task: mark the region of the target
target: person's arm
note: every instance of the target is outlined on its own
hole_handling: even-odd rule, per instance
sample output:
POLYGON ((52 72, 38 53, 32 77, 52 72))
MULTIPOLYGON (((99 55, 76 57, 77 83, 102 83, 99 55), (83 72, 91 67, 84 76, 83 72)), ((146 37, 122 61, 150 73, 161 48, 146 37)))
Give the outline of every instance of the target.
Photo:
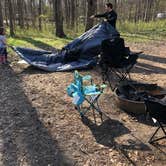
POLYGON ((104 14, 99 14, 93 15, 89 18, 95 18, 106 17, 106 13, 102 13, 104 14))
POLYGON ((93 16, 97 18, 103 17, 106 17, 106 13, 102 13, 104 14, 97 14, 93 16))
POLYGON ((4 36, 0 38, 0 40, 6 47, 6 37, 4 36))
POLYGON ((3 43, 6 47, 7 44, 6 39, 6 37, 4 37, 3 43))

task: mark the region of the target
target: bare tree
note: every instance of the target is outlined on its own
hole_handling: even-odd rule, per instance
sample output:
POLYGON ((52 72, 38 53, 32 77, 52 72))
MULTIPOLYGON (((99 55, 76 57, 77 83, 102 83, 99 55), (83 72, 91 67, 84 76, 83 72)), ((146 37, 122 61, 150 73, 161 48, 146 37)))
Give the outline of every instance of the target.
POLYGON ((39 0, 38 14, 39 16, 39 29, 41 32, 42 28, 42 20, 41 16, 42 12, 42 0, 39 0))
POLYGON ((2 6, 2 1, 0 1, 0 27, 3 27, 3 19, 2 6))
POLYGON ((95 14, 95 13, 97 9, 97 1, 91 0, 87 0, 88 5, 87 18, 85 31, 89 30, 93 25, 94 22, 93 19, 90 18, 91 15, 95 14))
POLYGON ((8 4, 9 15, 10 29, 10 35, 13 36, 15 35, 14 30, 14 26, 13 13, 12 3, 11 0, 7 0, 8 4))
POLYGON ((63 29, 63 20, 62 7, 62 3, 61 5, 62 1, 60 0, 53 0, 54 15, 55 24, 56 28, 56 36, 61 37, 66 37, 66 36, 63 29))
POLYGON ((71 12, 70 5, 71 7, 70 2, 69 0, 64 0, 64 5, 65 11, 64 12, 65 18, 65 22, 67 26, 67 28, 70 28, 70 10, 71 12))
POLYGON ((29 4, 30 2, 29 8, 30 6, 29 12, 30 10, 31 22, 33 27, 36 27, 36 14, 37 16, 36 8, 36 4, 34 0, 30 0, 29 4))
POLYGON ((116 11, 117 7, 117 0, 114 0, 114 8, 116 11))
POLYGON ((71 0, 71 27, 74 27, 75 25, 75 19, 76 5, 76 0, 71 0))
POLYGON ((24 10, 23 4, 23 0, 17 0, 18 16, 18 26, 19 24, 20 28, 24 28, 24 13, 23 8, 24 10))

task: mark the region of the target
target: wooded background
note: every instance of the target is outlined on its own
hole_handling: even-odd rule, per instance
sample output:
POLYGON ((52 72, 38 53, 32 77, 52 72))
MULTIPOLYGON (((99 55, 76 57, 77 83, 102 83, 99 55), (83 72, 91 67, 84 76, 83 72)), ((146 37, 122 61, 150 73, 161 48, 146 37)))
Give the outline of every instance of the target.
POLYGON ((97 21, 89 18, 91 15, 104 12, 105 3, 110 2, 114 4, 114 9, 118 14, 118 20, 119 24, 120 24, 127 20, 128 21, 137 23, 138 21, 142 21, 147 22, 156 20, 157 13, 166 11, 166 0, 109 0, 111 1, 105 0, 0 0, 0 27, 4 26, 9 27, 11 36, 14 36, 16 32, 16 27, 20 27, 22 29, 27 29, 32 27, 41 31, 49 25, 55 27, 55 35, 59 37, 66 37, 64 30, 65 28, 70 29, 74 31, 78 30, 81 25, 87 30, 93 26, 97 21))

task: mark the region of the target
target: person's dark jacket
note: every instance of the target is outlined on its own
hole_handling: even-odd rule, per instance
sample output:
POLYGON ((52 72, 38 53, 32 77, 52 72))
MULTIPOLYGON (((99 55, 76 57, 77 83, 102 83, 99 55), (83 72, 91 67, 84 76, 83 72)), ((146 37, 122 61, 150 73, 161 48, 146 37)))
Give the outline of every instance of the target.
POLYGON ((117 16, 116 12, 113 10, 112 11, 103 13, 104 14, 97 14, 94 16, 98 18, 101 17, 105 17, 105 18, 109 24, 110 23, 114 28, 116 28, 116 24, 117 16))

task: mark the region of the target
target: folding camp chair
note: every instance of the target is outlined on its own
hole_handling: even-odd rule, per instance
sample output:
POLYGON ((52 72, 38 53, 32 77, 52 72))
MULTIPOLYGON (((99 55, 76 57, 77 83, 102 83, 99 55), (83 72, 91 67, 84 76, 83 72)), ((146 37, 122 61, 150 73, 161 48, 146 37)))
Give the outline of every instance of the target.
POLYGON ((159 126, 151 137, 148 142, 152 144, 153 143, 155 142, 163 139, 166 138, 166 130, 164 128, 166 124, 166 105, 163 104, 156 101, 151 100, 147 99, 148 100, 145 100, 146 109, 147 113, 151 116, 149 117, 152 117, 153 122, 157 123, 155 122, 157 122, 159 126), (154 139, 155 135, 156 135, 160 128, 161 128, 162 132, 163 130, 164 136, 154 139))
POLYGON ((118 38, 113 40, 105 40, 102 42, 101 49, 100 59, 99 63, 102 71, 102 76, 104 84, 107 80, 112 90, 113 90, 123 82, 127 82, 131 80, 130 73, 130 71, 136 63, 138 58, 138 55, 142 52, 136 53, 131 53, 129 49, 129 48, 124 46, 124 41, 122 38, 118 38), (115 83, 115 85, 112 84, 115 83))
POLYGON ((104 85, 97 86, 94 84, 93 83, 92 77, 89 75, 84 76, 80 75, 76 70, 74 73, 74 82, 70 84, 67 88, 67 92, 69 96, 73 98, 73 103, 76 107, 76 108, 80 114, 81 117, 85 117, 84 116, 88 111, 92 109, 95 122, 96 122, 95 111, 98 112, 102 121, 102 112, 100 108, 99 107, 98 101, 100 96, 103 92, 103 91, 106 86, 104 85), (86 109, 83 104, 85 103, 86 102, 88 103, 88 107, 86 109), (87 81, 90 82, 90 85, 85 85, 83 84, 87 81))
POLYGON ((104 68, 102 66, 102 76, 103 82, 104 84, 107 80, 109 84, 109 85, 113 91, 121 84, 124 83, 129 84, 127 83, 131 81, 130 70, 133 68, 134 64, 133 65, 129 64, 127 65, 126 65, 122 67, 117 67, 119 68, 109 65, 105 65, 104 68))

